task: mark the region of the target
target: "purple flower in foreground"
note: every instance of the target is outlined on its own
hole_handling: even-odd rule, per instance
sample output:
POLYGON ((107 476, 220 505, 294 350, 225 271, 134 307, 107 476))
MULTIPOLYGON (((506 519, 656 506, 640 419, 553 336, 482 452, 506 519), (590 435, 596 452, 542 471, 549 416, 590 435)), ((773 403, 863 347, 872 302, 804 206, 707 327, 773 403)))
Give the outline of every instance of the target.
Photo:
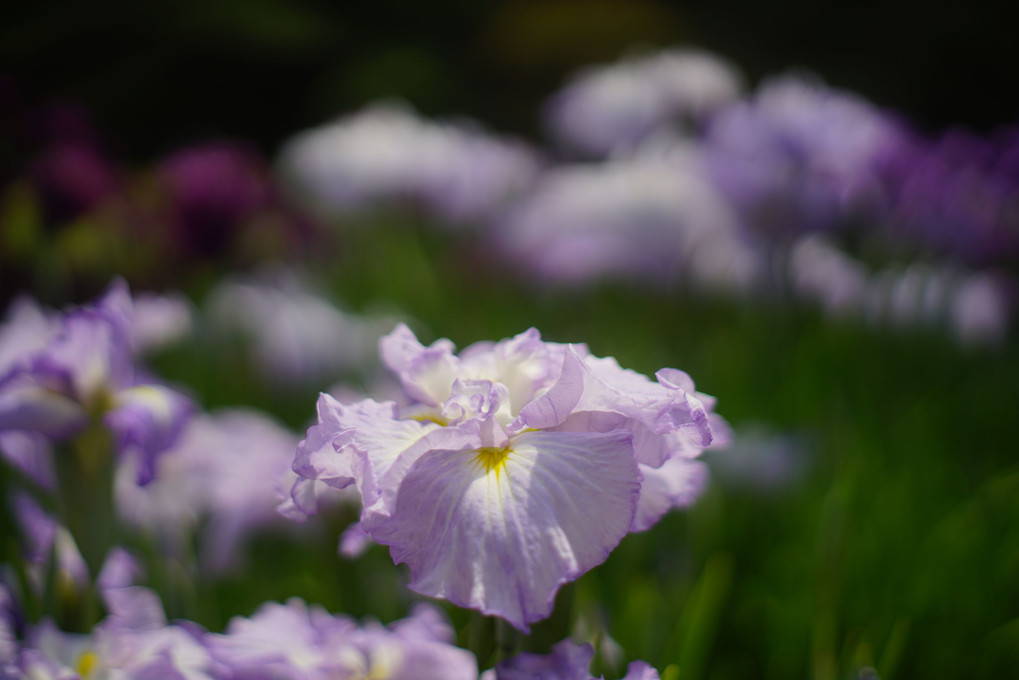
MULTIPOLYGON (((37 432, 57 440, 68 438, 83 430, 92 419, 100 418, 112 431, 119 454, 138 457, 138 480, 143 483, 151 479, 155 457, 172 444, 191 410, 190 402, 177 392, 148 380, 135 368, 132 352, 132 302, 126 284, 120 281, 113 284, 102 298, 92 305, 72 309, 50 325, 35 319, 25 333, 5 332, 4 362, 0 366, 0 432, 14 431, 37 432)), ((15 312, 7 324, 18 324, 25 314, 15 312)))
POLYGON ((711 441, 712 397, 695 392, 692 380, 679 370, 662 369, 656 381, 620 367, 614 359, 593 357, 584 346, 542 342, 535 328, 499 343, 476 343, 457 355, 448 339, 424 348, 406 326, 400 325, 379 343, 384 363, 398 375, 412 403, 405 406, 368 399, 346 407, 324 394, 318 402, 319 420, 298 448, 293 470, 302 476, 292 492, 297 506, 312 511, 308 488, 318 479, 339 489, 355 483, 362 498, 361 526, 376 541, 388 546, 395 561, 409 564, 415 591, 503 617, 520 629, 550 614, 557 588, 602 562, 628 531, 647 529, 669 508, 690 503, 699 491, 703 468, 693 460, 711 441))
POLYGON ((462 680, 476 680, 477 663, 473 655, 452 645, 453 631, 434 608, 420 604, 409 617, 386 626, 371 622, 360 627, 352 618, 331 615, 320 607, 310 607, 295 597, 284 604, 266 603, 249 619, 237 617, 230 622, 226 634, 210 636, 210 648, 214 656, 228 671, 224 676, 236 680, 462 680))
MULTIPOLYGON (((594 651, 590 644, 579 645, 567 639, 555 645, 548 655, 522 653, 511 659, 498 664, 496 668, 485 672, 480 680, 598 680, 588 670, 594 651)), ((659 680, 659 675, 656 670, 644 662, 632 662, 628 667, 626 676, 621 680, 659 680)))

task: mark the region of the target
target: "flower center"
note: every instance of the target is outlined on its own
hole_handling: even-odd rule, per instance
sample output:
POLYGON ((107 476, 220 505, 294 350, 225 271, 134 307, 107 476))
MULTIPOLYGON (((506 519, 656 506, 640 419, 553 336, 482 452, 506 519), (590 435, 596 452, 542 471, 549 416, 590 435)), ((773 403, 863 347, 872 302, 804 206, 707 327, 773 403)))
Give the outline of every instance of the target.
POLYGON ((497 477, 505 466, 506 459, 512 450, 508 446, 503 448, 493 447, 484 447, 476 450, 475 462, 485 468, 486 474, 494 471, 497 477))
POLYGON ((94 651, 89 651, 82 654, 79 658, 76 667, 77 674, 85 678, 89 677, 90 673, 95 669, 99 661, 98 655, 94 651))

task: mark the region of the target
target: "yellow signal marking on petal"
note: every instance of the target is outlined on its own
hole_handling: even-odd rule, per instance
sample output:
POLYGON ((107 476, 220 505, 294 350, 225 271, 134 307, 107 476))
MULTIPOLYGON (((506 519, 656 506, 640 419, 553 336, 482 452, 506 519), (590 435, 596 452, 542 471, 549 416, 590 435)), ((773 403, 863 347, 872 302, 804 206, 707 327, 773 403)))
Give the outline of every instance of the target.
POLYGON ((505 466, 506 460, 511 452, 509 447, 498 448, 496 447, 484 447, 476 450, 475 462, 484 467, 487 474, 494 471, 497 477, 505 466))
POLYGON ((441 416, 433 415, 421 415, 411 418, 414 420, 421 422, 432 422, 444 427, 448 426, 449 422, 447 419, 441 416))
POLYGON ((84 678, 87 678, 99 663, 99 655, 92 651, 89 651, 82 654, 79 658, 75 669, 78 674, 84 678))

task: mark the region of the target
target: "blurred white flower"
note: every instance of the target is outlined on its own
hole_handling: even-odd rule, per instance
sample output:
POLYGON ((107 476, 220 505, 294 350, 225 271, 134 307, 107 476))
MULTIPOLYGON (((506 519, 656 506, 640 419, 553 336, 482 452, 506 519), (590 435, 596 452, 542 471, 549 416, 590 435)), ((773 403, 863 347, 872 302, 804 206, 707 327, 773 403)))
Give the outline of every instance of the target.
POLYGON ((281 270, 258 278, 225 280, 211 292, 205 304, 206 315, 213 330, 220 335, 249 342, 250 362, 254 368, 276 383, 328 386, 345 370, 360 369, 364 363, 373 364, 378 340, 395 323, 389 318, 365 318, 343 312, 326 299, 314 292, 293 272, 281 270))
POLYGON ((543 281, 576 284, 602 278, 619 278, 665 284, 681 279, 713 289, 749 289, 759 274, 760 263, 750 243, 746 241, 734 213, 703 174, 697 149, 690 144, 674 144, 665 151, 641 153, 600 164, 564 166, 548 172, 539 187, 508 211, 494 231, 495 245, 525 270, 543 281))
POLYGON ((615 150, 631 148, 656 131, 697 123, 714 111, 738 98, 742 89, 742 77, 733 65, 711 53, 694 50, 668 50, 653 55, 624 59, 614 64, 583 70, 552 98, 546 108, 546 125, 554 137, 566 146, 594 156, 604 156, 615 150))
POLYGON ((328 212, 353 212, 385 203, 396 204, 407 203, 447 220, 458 222, 482 219, 515 194, 529 185, 539 169, 537 155, 522 143, 489 135, 469 123, 426 122, 404 106, 384 103, 296 135, 282 150, 280 164, 284 177, 290 180, 297 191, 328 212))
POLYGON ((189 336, 193 330, 194 307, 190 300, 178 293, 159 295, 148 293, 139 293, 134 296, 133 304, 132 347, 136 353, 145 353, 156 351, 179 342, 189 336))
POLYGON ((950 304, 950 317, 953 333, 961 344, 968 347, 999 344, 1005 338, 1011 318, 1011 307, 1004 286, 988 273, 980 273, 969 277, 956 288, 950 304))
POLYGON ((800 238, 793 246, 789 257, 790 279, 793 292, 802 298, 818 304, 829 314, 840 316, 859 313, 866 294, 868 281, 866 267, 829 243, 826 239, 816 235, 800 238))

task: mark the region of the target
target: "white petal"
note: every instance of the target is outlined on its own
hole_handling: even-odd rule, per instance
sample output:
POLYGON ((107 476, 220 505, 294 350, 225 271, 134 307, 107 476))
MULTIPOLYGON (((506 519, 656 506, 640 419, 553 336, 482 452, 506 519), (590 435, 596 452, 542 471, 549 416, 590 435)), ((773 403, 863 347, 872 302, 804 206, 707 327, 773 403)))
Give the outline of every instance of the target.
POLYGON ((616 431, 607 433, 533 432, 514 437, 503 461, 489 468, 475 450, 435 450, 421 457, 403 479, 392 516, 369 530, 377 541, 390 546, 393 559, 410 565, 414 580, 410 588, 427 595, 446 598, 456 604, 501 616, 525 632, 529 623, 550 615, 557 588, 602 562, 628 531, 634 512, 640 482, 629 432, 616 431))

